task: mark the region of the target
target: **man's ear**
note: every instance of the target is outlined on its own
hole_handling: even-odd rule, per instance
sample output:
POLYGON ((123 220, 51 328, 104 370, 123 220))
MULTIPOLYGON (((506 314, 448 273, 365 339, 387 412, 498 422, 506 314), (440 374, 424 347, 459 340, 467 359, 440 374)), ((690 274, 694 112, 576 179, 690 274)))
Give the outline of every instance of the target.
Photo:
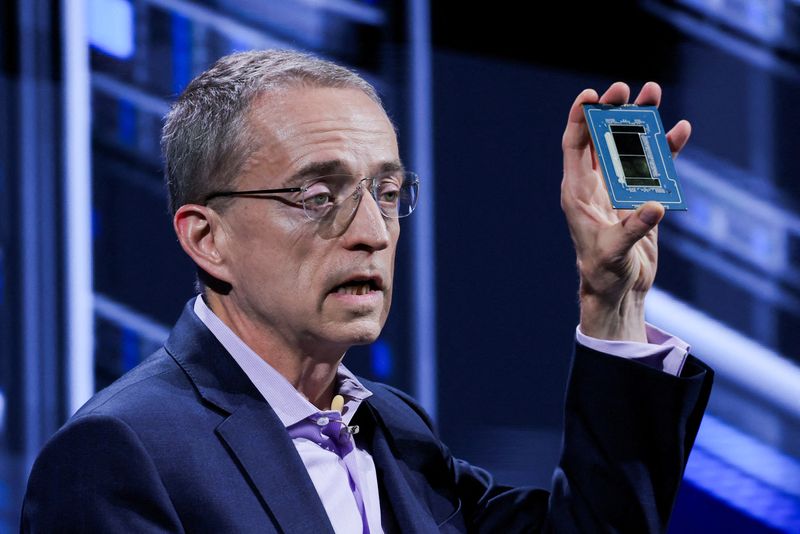
POLYGON ((173 218, 173 226, 182 248, 202 271, 223 282, 230 283, 231 279, 225 259, 224 250, 221 246, 224 242, 223 234, 224 230, 218 215, 214 210, 205 206, 193 204, 187 204, 180 207, 176 212, 173 218))

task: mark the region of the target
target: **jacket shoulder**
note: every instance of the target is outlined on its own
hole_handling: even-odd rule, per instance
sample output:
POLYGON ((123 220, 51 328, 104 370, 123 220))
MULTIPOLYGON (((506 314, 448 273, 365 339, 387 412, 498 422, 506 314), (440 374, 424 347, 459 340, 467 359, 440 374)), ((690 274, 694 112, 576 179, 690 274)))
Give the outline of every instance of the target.
POLYGON ((165 350, 161 348, 136 367, 129 371, 117 380, 94 395, 67 422, 65 427, 69 427, 76 421, 89 416, 106 416, 120 419, 136 431, 142 425, 153 425, 161 417, 180 412, 191 411, 190 407, 198 406, 198 395, 192 383, 181 368, 165 350))

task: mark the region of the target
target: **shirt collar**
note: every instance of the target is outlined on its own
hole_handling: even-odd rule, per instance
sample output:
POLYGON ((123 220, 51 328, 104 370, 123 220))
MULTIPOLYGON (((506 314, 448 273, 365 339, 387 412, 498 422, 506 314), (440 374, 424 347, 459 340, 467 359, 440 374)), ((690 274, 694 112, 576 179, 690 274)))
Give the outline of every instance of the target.
MULTIPOLYGON (((193 309, 197 316, 218 340, 241 368, 264 398, 271 406, 286 428, 320 411, 295 389, 283 376, 256 353, 215 314, 206 304, 201 296, 197 296, 193 309)), ((344 397, 343 420, 348 424, 362 401, 373 394, 362 385, 353 373, 342 364, 337 368, 336 385, 337 392, 344 397)))

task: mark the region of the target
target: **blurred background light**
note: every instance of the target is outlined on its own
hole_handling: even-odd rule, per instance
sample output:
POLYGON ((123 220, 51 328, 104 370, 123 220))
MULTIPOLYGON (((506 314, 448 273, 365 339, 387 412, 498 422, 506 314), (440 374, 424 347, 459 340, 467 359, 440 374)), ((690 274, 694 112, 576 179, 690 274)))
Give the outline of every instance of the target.
POLYGON ((121 59, 127 59, 133 55, 135 46, 134 41, 134 16, 132 6, 128 0, 86 0, 86 7, 88 19, 89 43, 99 50, 121 59))

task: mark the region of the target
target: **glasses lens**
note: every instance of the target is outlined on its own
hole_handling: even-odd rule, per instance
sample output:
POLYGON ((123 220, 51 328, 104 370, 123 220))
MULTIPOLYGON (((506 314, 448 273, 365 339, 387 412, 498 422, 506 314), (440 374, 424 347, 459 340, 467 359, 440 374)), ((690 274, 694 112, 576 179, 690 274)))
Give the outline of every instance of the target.
POLYGON ((346 187, 347 182, 352 184, 353 177, 341 175, 321 177, 310 181, 303 186, 300 195, 300 200, 307 216, 315 221, 348 219, 357 208, 363 194, 370 189, 383 215, 388 218, 400 218, 408 216, 416 208, 419 184, 419 176, 410 172, 392 172, 380 175, 372 179, 364 179, 356 183, 355 188, 351 189, 346 187))
POLYGON ((419 179, 416 174, 409 172, 394 172, 376 177, 373 188, 373 194, 383 214, 390 218, 400 218, 408 216, 416 207, 419 183, 419 179))
POLYGON ((320 220, 336 211, 337 200, 337 190, 335 177, 325 177, 310 182, 301 187, 300 199, 306 214, 311 220, 320 220))

